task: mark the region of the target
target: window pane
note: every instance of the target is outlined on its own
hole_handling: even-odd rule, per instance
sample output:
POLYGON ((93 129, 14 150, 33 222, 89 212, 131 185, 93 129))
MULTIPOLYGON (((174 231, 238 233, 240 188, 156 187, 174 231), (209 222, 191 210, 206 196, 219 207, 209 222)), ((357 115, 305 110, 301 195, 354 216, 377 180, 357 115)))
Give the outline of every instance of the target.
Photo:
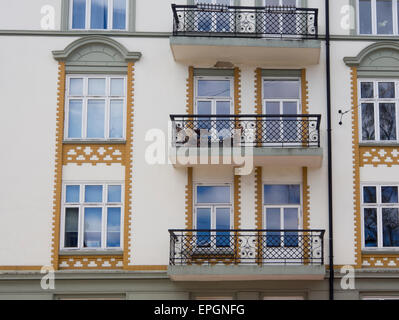
POLYGON ((380 34, 392 34, 393 32, 392 4, 392 0, 377 0, 376 4, 377 14, 377 33, 380 34))
POLYGON ((395 98, 395 87, 394 82, 379 82, 378 84, 379 98, 395 98))
POLYGON ((89 203, 93 203, 102 202, 102 198, 103 186, 101 185, 86 185, 85 188, 85 202, 89 203))
POLYGON ((83 79, 79 78, 71 78, 70 81, 70 87, 69 94, 73 96, 82 96, 83 94, 83 79))
POLYGON ((380 139, 383 140, 396 140, 396 121, 395 108, 395 104, 391 103, 380 103, 379 105, 380 119, 380 139))
POLYGON ((300 204, 300 185, 264 185, 264 204, 300 204))
POLYGON ((114 0, 113 5, 113 29, 126 29, 126 0, 114 0))
POLYGON ((104 132, 105 110, 105 100, 88 100, 87 121, 87 138, 104 138, 104 132))
POLYGON ((66 202, 69 203, 79 203, 80 199, 80 195, 79 197, 80 191, 80 186, 78 185, 69 185, 67 186, 66 187, 66 202))
POLYGON ((104 79, 88 79, 88 95, 93 96, 105 96, 105 92, 106 80, 104 79))
MULTIPOLYGON (((266 229, 271 230, 279 230, 281 229, 280 220, 280 209, 278 208, 267 208, 266 211, 266 229)), ((280 232, 267 232, 266 235, 266 245, 269 247, 280 246, 280 232)))
MULTIPOLYGON (((211 209, 209 208, 197 208, 197 229, 200 230, 207 230, 211 229, 211 209)), ((210 232, 197 232, 197 245, 208 245, 210 242, 210 232)))
POLYGON ((217 101, 216 104, 216 114, 219 115, 229 115, 230 113, 230 102, 228 101, 217 101))
POLYGON ((73 7, 72 28, 75 29, 85 29, 85 25, 86 7, 86 0, 73 0, 73 7))
POLYGON ((111 185, 109 186, 108 187, 108 197, 107 201, 110 203, 114 202, 115 203, 120 203, 121 201, 121 186, 119 185, 111 185))
POLYGON ((276 115, 280 114, 280 103, 278 102, 267 102, 266 105, 266 114, 269 115, 276 115))
POLYGON ((281 80, 275 81, 271 81, 267 80, 269 81, 264 81, 264 87, 263 89, 264 99, 299 99, 299 81, 288 81, 281 80))
POLYGON ((124 79, 111 79, 111 96, 124 96, 124 79))
POLYGON ((374 140, 375 138, 375 133, 374 112, 374 104, 372 103, 362 103, 361 105, 362 127, 362 140, 374 140))
POLYGON ((398 203, 398 188, 393 186, 388 186, 384 187, 385 186, 381 187, 381 199, 382 203, 398 203))
POLYGON ((361 98, 373 98, 374 96, 374 86, 373 82, 361 82, 361 98))
POLYGON ((364 228, 365 246, 368 247, 377 247, 378 245, 377 232, 377 209, 375 208, 365 208, 364 211, 364 228))
POLYGON ((70 100, 69 102, 68 119, 68 138, 81 138, 82 134, 82 100, 70 100))
MULTIPOLYGON (((287 230, 297 230, 298 228, 298 209, 296 208, 284 208, 284 229, 287 230)), ((298 246, 298 233, 296 232, 286 231, 284 234, 284 245, 287 247, 293 247, 298 246)))
POLYGON ((382 208, 383 231, 383 247, 399 247, 399 223, 398 208, 382 208))
POLYGON ((376 187, 363 187, 363 203, 377 203, 376 192, 376 187))
POLYGON ((84 229, 84 247, 101 247, 101 239, 102 217, 102 208, 85 208, 84 229))
POLYGON ((360 30, 360 34, 371 34, 372 32, 372 17, 371 0, 359 0, 359 8, 360 30))
POLYGON ((91 0, 91 28, 94 29, 107 29, 108 23, 108 0, 91 0))
POLYGON ((197 202, 200 203, 230 203, 230 187, 228 186, 197 186, 197 202))
POLYGON ((110 126, 109 130, 110 130, 109 134, 110 138, 122 138, 123 136, 123 100, 112 100, 110 103, 110 126))
POLYGON ((65 211, 65 230, 64 247, 69 248, 74 248, 78 247, 78 241, 79 209, 77 208, 66 208, 65 211))
POLYGON ((120 239, 121 219, 121 208, 117 208, 111 207, 107 209, 107 247, 120 247, 120 239))
POLYGON ((198 96, 209 97, 217 96, 230 97, 230 81, 228 80, 199 80, 198 83, 198 96))
MULTIPOLYGON (((230 209, 228 208, 216 208, 216 229, 223 230, 229 230, 230 228, 230 209)), ((225 231, 223 232, 219 231, 217 232, 216 233, 216 245, 219 247, 229 247, 230 245, 230 233, 225 231)))

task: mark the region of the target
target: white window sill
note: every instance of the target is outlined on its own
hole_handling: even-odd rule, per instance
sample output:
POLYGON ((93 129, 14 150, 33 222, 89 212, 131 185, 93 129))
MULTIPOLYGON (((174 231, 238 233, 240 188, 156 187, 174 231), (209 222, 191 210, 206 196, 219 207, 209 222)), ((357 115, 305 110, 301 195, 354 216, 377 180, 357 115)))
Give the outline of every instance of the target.
POLYGON ((86 256, 100 255, 98 256, 105 255, 103 256, 112 255, 123 255, 123 250, 119 248, 117 249, 101 249, 95 250, 75 249, 63 249, 59 251, 59 255, 62 256, 73 256, 77 255, 82 256, 86 256))
POLYGON ((125 139, 117 140, 96 140, 98 139, 90 140, 82 140, 78 139, 76 140, 65 140, 64 139, 63 144, 125 144, 126 142, 126 140, 125 139))

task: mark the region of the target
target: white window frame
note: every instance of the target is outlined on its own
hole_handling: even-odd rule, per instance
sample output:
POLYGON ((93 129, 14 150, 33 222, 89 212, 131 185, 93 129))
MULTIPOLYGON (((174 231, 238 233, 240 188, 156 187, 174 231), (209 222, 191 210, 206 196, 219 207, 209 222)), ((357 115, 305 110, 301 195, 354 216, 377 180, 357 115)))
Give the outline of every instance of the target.
POLYGON ((96 182, 78 181, 64 181, 62 188, 62 192, 61 221, 60 225, 61 229, 60 236, 60 249, 64 251, 119 251, 123 250, 124 212, 124 181, 100 181, 96 182), (101 241, 101 247, 96 248, 94 247, 84 247, 84 219, 85 214, 84 209, 88 207, 97 208, 102 208, 102 218, 101 241), (121 208, 120 243, 120 247, 107 247, 107 208, 111 207, 121 208), (78 239, 78 247, 65 247, 65 218, 66 208, 79 208, 78 239), (102 199, 102 203, 86 203, 84 200, 85 190, 85 186, 89 186, 94 185, 96 186, 101 185, 103 190, 102 199), (79 203, 66 203, 66 186, 80 186, 79 203), (121 186, 121 202, 109 203, 107 202, 108 188, 110 186, 117 186, 115 185, 121 186))
MULTIPOLYGON (((268 0, 263 0, 263 5, 266 6, 267 6, 267 4, 268 0)), ((279 0, 279 6, 283 6, 283 3, 281 3, 285 0, 279 0)), ((299 5, 299 0, 296 0, 296 6, 298 9, 299 5)))
POLYGON ((72 75, 68 75, 66 79, 65 99, 64 126, 64 141, 126 141, 126 128, 127 104, 126 100, 127 92, 127 79, 125 75, 99 75, 76 74, 72 75), (88 100, 105 100, 105 109, 104 138, 87 138, 87 112, 88 100), (69 120, 69 104, 70 100, 82 100, 82 121, 81 138, 68 138, 69 120), (111 100, 122 100, 123 111, 122 128, 122 138, 111 138, 109 130, 110 128, 110 104, 111 100), (88 96, 88 79, 106 79, 105 96, 88 96), (69 94, 70 84, 70 79, 83 79, 83 96, 72 96, 69 94), (111 96, 111 79, 123 79, 124 85, 124 96, 111 96))
POLYGON ((73 28, 73 0, 70 0, 69 13, 69 29, 74 31, 85 30, 94 30, 103 31, 107 30, 116 31, 127 31, 129 24, 129 15, 128 13, 130 9, 129 4, 130 1, 126 0, 125 29, 113 29, 113 0, 108 0, 108 7, 107 20, 108 22, 107 29, 97 29, 91 28, 91 0, 86 0, 85 28, 73 28))
POLYGON ((383 233, 382 208, 390 207, 399 209, 399 203, 382 203, 381 196, 381 187, 398 187, 398 194, 399 192, 399 184, 395 183, 361 183, 361 222, 362 250, 367 251, 392 251, 399 252, 399 247, 383 247, 383 233), (377 247, 366 247, 365 244, 364 216, 364 209, 368 208, 376 208, 377 214, 377 247), (377 203, 364 203, 364 195, 363 188, 366 187, 376 187, 376 197, 377 203))
POLYGON ((356 4, 358 9, 357 12, 357 26, 358 34, 361 35, 366 35, 370 36, 374 35, 383 36, 389 36, 398 35, 399 30, 398 29, 398 16, 399 14, 398 9, 397 0, 392 0, 392 17, 393 29, 392 34, 378 34, 377 31, 377 15, 376 0, 371 0, 371 15, 372 33, 370 34, 364 34, 360 33, 360 0, 357 0, 356 4))
POLYGON ((399 121, 398 119, 399 115, 399 80, 386 78, 387 79, 379 78, 375 78, 371 79, 367 78, 362 78, 358 80, 358 96, 359 101, 358 102, 359 136, 359 141, 362 143, 370 143, 377 142, 383 144, 395 143, 399 142, 399 127, 398 129, 399 121), (395 104, 396 128, 396 140, 380 140, 380 130, 379 107, 379 103, 391 103, 395 104), (362 113, 362 103, 369 103, 374 105, 374 125, 375 135, 374 140, 363 140, 363 136, 362 113), (394 82, 395 98, 386 98, 380 99, 378 96, 378 82, 394 82), (373 84, 374 98, 361 98, 361 82, 372 82, 373 84))

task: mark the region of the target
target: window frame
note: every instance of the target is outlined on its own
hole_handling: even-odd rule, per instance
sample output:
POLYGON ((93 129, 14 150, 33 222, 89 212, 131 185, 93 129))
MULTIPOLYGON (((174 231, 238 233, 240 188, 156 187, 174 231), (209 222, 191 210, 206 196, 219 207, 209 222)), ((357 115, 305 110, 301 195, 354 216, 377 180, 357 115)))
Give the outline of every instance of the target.
POLYGON ((126 75, 110 74, 104 74, 100 75, 94 74, 70 74, 66 76, 65 97, 64 126, 64 141, 73 142, 85 141, 122 142, 126 141, 126 128, 127 106, 127 79, 126 75), (104 138, 87 138, 87 121, 88 119, 87 114, 88 100, 105 100, 105 105, 104 134, 104 138), (70 100, 82 100, 82 118, 81 137, 77 138, 69 138, 69 104, 70 100), (111 100, 123 100, 122 105, 123 110, 122 129, 122 138, 110 138, 110 114, 111 100), (105 87, 106 95, 102 96, 92 96, 88 95, 88 79, 105 79, 106 83, 105 87), (83 79, 83 92, 82 96, 71 96, 69 93, 71 79, 83 79), (124 96, 111 96, 111 79, 120 79, 123 79, 124 87, 123 85, 124 96))
POLYGON ((356 0, 357 10, 356 16, 356 20, 357 34, 364 36, 382 36, 387 37, 392 36, 399 35, 399 3, 395 0, 391 0, 392 6, 392 21, 393 27, 392 34, 382 34, 377 33, 377 11, 376 0, 371 0, 371 27, 372 31, 370 34, 360 33, 360 0, 356 0), (394 5, 396 1, 396 6, 394 5))
POLYGON ((399 143, 399 127, 398 129, 399 121, 398 119, 399 115, 399 79, 391 78, 359 78, 358 81, 358 110, 359 126, 358 130, 359 140, 360 143, 369 143, 388 144, 399 143), (381 140, 380 131, 379 103, 386 103, 395 104, 396 130, 396 140, 381 140), (363 140, 363 130, 362 107, 363 102, 365 104, 369 103, 374 105, 374 140, 363 140), (378 85, 381 82, 394 82, 395 98, 379 98, 378 85), (361 84, 364 82, 372 82, 373 84, 374 98, 361 98, 361 84))
POLYGON ((69 0, 68 17, 68 30, 73 31, 82 31, 86 30, 99 31, 129 31, 129 22, 130 24, 129 18, 130 2, 129 0, 125 0, 126 4, 125 21, 125 29, 113 29, 113 8, 114 0, 107 0, 108 10, 107 14, 108 24, 106 29, 91 28, 91 0, 86 0, 85 28, 73 28, 73 0, 69 0))
POLYGON ((364 182, 366 183, 361 183, 360 187, 361 211, 361 223, 362 251, 388 251, 399 252, 399 247, 383 247, 383 232, 382 209, 385 208, 398 208, 398 216, 399 214, 399 203, 382 203, 381 196, 382 198, 381 187, 398 187, 398 197, 399 195, 399 183, 368 183, 364 182), (365 244, 365 239, 364 216, 364 209, 368 208, 376 208, 377 220, 377 247, 367 247, 365 244), (364 187, 376 187, 376 203, 364 203, 364 187))
POLYGON ((123 250, 124 228, 124 195, 125 190, 124 181, 94 181, 64 181, 62 187, 62 197, 60 229, 60 250, 64 251, 73 252, 77 251, 81 252, 90 251, 119 251, 123 250), (84 247, 84 230, 85 208, 102 208, 101 233, 101 247, 84 247), (121 208, 120 227, 120 247, 107 247, 107 212, 107 208, 121 208), (78 247, 65 247, 65 225, 66 209, 69 208, 79 208, 78 223, 78 247), (102 202, 84 202, 85 186, 102 185, 102 202), (66 186, 77 186, 78 184, 80 188, 79 193, 79 203, 75 202, 71 203, 66 203, 66 186), (109 203, 107 198, 108 194, 108 186, 121 186, 121 202, 113 202, 109 203))

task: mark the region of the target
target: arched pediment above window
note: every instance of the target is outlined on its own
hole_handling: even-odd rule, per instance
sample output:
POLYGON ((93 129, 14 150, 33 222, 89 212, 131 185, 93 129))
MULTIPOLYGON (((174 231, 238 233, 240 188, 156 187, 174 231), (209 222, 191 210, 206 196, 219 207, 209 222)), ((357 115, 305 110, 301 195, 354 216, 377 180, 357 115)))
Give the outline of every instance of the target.
POLYGON ((64 61, 66 65, 66 72, 91 72, 96 73, 107 72, 122 72, 126 71, 127 65, 128 62, 140 60, 141 52, 130 52, 120 43, 108 37, 102 36, 88 36, 79 39, 71 43, 63 50, 57 51, 53 51, 53 57, 58 61, 64 61))
POLYGON ((399 77, 399 44, 395 42, 390 42, 386 41, 373 44, 365 48, 355 57, 345 57, 344 62, 351 67, 357 67, 359 76, 387 77, 392 76, 399 77))

